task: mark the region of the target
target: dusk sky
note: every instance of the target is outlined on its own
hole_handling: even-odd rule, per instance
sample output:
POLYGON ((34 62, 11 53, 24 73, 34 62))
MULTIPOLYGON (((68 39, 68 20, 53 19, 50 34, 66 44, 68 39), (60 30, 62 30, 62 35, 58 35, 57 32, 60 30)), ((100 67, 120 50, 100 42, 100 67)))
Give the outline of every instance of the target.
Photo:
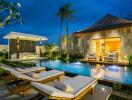
POLYGON ((48 40, 48 42, 55 42, 57 45, 58 41, 60 26, 60 22, 59 17, 55 14, 59 11, 58 10, 64 3, 71 2, 73 6, 72 5, 72 9, 76 10, 75 14, 73 15, 74 17, 74 19, 70 21, 69 25, 69 29, 70 33, 84 29, 88 27, 97 20, 109 13, 110 13, 117 16, 125 18, 128 18, 128 15, 132 14, 132 0, 13 0, 15 1, 19 1, 21 4, 20 12, 24 21, 24 24, 22 25, 18 24, 20 23, 15 23, 0 29, 0 44, 6 44, 8 40, 4 40, 3 37, 6 34, 11 31, 29 33, 29 34, 42 35, 47 36, 48 40))

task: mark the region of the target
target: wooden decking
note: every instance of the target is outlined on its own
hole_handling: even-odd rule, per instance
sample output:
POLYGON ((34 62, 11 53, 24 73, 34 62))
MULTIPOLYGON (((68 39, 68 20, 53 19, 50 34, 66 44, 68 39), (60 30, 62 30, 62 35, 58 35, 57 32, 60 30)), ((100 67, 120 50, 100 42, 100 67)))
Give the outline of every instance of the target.
POLYGON ((114 65, 112 64, 117 65, 125 66, 129 64, 128 63, 127 61, 121 61, 121 60, 117 62, 114 62, 110 61, 112 62, 104 61, 99 61, 89 60, 88 62, 88 59, 81 59, 81 61, 85 63, 98 64, 105 64, 112 65, 110 64, 114 65))

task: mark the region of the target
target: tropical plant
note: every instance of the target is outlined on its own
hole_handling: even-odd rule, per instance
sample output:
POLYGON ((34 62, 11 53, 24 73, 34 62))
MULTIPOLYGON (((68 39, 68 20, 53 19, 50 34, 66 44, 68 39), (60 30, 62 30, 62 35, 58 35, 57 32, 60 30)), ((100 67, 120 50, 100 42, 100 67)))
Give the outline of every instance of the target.
POLYGON ((131 67, 132 69, 132 55, 129 55, 128 58, 128 63, 129 61, 128 67, 131 67))
POLYGON ((46 52, 49 57, 48 58, 52 59, 52 55, 54 50, 55 50, 56 46, 54 43, 48 44, 50 43, 45 43, 44 46, 46 52))
POLYGON ((65 49, 63 50, 64 52, 66 52, 66 54, 67 56, 66 56, 66 59, 68 60, 69 59, 69 54, 71 53, 70 51, 71 51, 71 48, 70 48, 72 43, 72 35, 68 34, 63 37, 63 44, 65 44, 65 48, 62 48, 65 49), (65 51, 64 50, 65 50, 65 51))
MULTIPOLYGON (((62 40, 61 41, 62 38, 62 33, 61 35, 62 27, 65 20, 66 22, 66 33, 68 36, 69 30, 68 23, 69 19, 72 19, 73 18, 72 14, 76 11, 71 9, 72 4, 71 3, 67 3, 65 4, 61 7, 60 8, 57 14, 60 18, 61 22, 60 35, 60 44, 59 49, 60 47, 60 53, 62 49, 62 42, 61 44, 62 40)), ((67 49, 67 57, 69 60, 69 53, 67 49)), ((67 39, 67 44, 68 42, 68 37, 67 39)), ((68 47, 68 44, 67 45, 68 47)))
POLYGON ((23 24, 23 22, 20 14, 18 8, 21 7, 21 4, 16 2, 9 2, 8 0, 8 2, 4 0, 1 0, 0 3, 0 13, 2 16, 0 18, 0 28, 1 28, 7 25, 11 24, 15 22, 19 22, 18 21, 22 24, 23 24))

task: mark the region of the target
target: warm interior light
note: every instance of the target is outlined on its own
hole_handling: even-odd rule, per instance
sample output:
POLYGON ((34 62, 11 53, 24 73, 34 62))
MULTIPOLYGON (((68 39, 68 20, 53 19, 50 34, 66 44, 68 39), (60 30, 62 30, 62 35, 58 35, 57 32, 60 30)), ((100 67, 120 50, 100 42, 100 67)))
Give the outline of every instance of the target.
POLYGON ((101 56, 108 56, 106 55, 110 52, 118 52, 118 56, 120 56, 120 45, 121 43, 120 38, 108 38, 104 39, 96 39, 92 40, 92 45, 91 43, 92 48, 92 52, 95 52, 97 57, 99 58, 101 56))

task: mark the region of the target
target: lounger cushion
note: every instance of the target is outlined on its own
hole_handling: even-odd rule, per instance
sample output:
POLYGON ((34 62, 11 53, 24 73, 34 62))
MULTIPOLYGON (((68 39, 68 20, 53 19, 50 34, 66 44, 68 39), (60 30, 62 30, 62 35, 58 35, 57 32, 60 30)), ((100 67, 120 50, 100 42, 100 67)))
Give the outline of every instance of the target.
MULTIPOLYGON (((79 75, 71 79, 63 81, 65 82, 63 83, 69 84, 73 89, 73 90, 72 94, 76 96, 82 92, 84 90, 90 86, 98 80, 96 79, 91 77, 79 75)), ((94 86, 93 85, 93 87, 94 87, 94 86)))
POLYGON ((74 95, 73 95, 69 93, 64 92, 52 86, 47 85, 39 83, 33 82, 32 81, 31 85, 42 92, 43 92, 51 96, 59 97, 68 98, 74 98, 74 95))
POLYGON ((21 68, 15 68, 16 71, 22 72, 24 70, 21 68))
POLYGON ((20 72, 14 70, 10 72, 12 73, 11 74, 15 76, 17 78, 26 80, 33 81, 37 81, 37 79, 30 77, 28 75, 20 73, 20 72))
POLYGON ((55 87, 65 92, 69 93, 73 92, 73 88, 68 84, 67 84, 62 81, 55 81, 54 83, 54 87, 55 87))
POLYGON ((44 79, 52 77, 56 75, 63 74, 65 72, 62 71, 54 70, 50 70, 48 71, 44 71, 37 74, 41 77, 38 78, 38 81, 40 81, 44 79))
POLYGON ((29 76, 29 77, 36 78, 36 79, 40 77, 39 74, 38 74, 34 72, 29 72, 25 74, 29 76))

